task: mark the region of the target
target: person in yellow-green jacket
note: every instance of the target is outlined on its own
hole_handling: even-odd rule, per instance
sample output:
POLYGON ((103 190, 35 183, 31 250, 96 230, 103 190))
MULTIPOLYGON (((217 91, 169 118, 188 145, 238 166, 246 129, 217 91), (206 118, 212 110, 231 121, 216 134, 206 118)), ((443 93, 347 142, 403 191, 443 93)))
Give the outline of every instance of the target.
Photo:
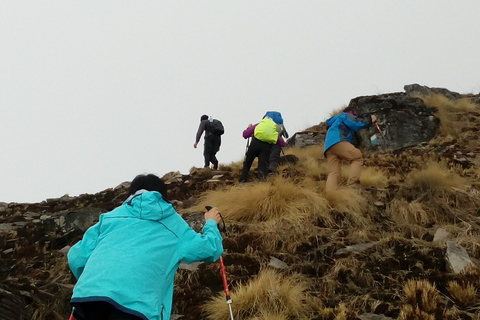
POLYGON ((98 223, 88 229, 81 240, 71 248, 68 254, 68 261, 70 268, 77 280, 71 300, 76 320, 94 320, 98 319, 121 320, 169 320, 171 315, 175 274, 181 261, 192 263, 197 261, 212 262, 217 261, 223 252, 222 239, 217 226, 221 218, 218 209, 214 208, 205 213, 206 222, 202 234, 195 232, 175 210, 168 200, 166 187, 162 180, 154 174, 136 176, 130 185, 129 196, 123 204, 112 211, 101 215, 98 223))

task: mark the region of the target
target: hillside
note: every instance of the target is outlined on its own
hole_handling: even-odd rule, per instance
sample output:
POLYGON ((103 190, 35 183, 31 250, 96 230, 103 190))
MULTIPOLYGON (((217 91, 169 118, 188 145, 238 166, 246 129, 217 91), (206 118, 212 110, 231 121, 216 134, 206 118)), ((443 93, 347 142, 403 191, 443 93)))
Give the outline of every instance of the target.
MULTIPOLYGON (((351 103, 382 113, 383 138, 377 131, 379 143, 374 145, 368 143, 375 128, 358 136, 365 160, 360 186, 356 188, 341 187, 338 192, 326 194, 324 189, 327 172, 323 151, 324 122, 294 135, 284 153, 298 156, 298 163, 282 165, 275 176, 264 182, 238 183, 242 162, 223 165, 217 171, 193 168, 187 176, 172 171, 163 177, 169 187, 169 196, 178 212, 197 230, 201 227, 201 213, 206 205, 214 205, 220 208, 226 224, 224 259, 231 291, 235 319, 281 320, 292 319, 352 320, 419 319, 480 319, 480 296, 478 291, 480 271, 480 143, 478 139, 480 124, 480 96, 458 94, 447 90, 416 86, 404 92, 352 99, 351 103), (411 96, 433 113, 426 118, 439 120, 439 125, 427 141, 399 140, 415 130, 399 131, 425 115, 424 111, 413 114, 410 122, 405 119, 408 110, 418 110, 411 103, 411 96), (392 110, 385 101, 396 106, 392 110)), ((66 196, 32 204, 0 203, 0 319, 67 319, 70 312, 68 301, 75 281, 68 268, 65 255, 69 247, 81 239, 84 231, 98 219, 98 215, 117 207, 125 200, 128 186, 128 182, 94 195, 66 196)), ((175 318, 184 320, 201 319, 229 319, 218 263, 183 266, 177 274, 174 301, 175 318)), ((344 180, 349 171, 345 165, 344 180)))

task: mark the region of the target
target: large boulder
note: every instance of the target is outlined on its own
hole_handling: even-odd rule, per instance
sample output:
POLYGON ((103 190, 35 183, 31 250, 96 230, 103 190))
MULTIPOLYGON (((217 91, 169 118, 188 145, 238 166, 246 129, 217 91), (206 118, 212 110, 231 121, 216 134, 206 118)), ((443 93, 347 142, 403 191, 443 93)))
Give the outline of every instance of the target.
POLYGON ((394 93, 372 96, 363 96, 352 99, 348 105, 357 112, 360 117, 367 117, 373 114, 377 115, 377 122, 378 126, 373 125, 369 128, 356 131, 357 144, 367 150, 384 150, 382 149, 396 150, 414 146, 424 142, 427 142, 435 136, 439 128, 440 123, 439 119, 435 117, 436 108, 426 106, 422 99, 408 95, 404 93, 394 93))

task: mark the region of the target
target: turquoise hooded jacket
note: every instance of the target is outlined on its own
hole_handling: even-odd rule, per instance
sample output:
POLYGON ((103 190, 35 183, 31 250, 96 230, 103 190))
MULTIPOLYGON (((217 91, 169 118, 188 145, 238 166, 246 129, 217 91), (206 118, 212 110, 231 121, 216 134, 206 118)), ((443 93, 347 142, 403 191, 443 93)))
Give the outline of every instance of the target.
POLYGON ((87 230, 82 240, 73 246, 68 253, 69 266, 77 280, 71 301, 72 305, 82 302, 97 301, 109 302, 122 311, 135 315, 146 320, 169 320, 171 314, 175 274, 181 261, 188 263, 197 261, 214 262, 223 254, 222 237, 214 220, 207 220, 202 234, 195 232, 174 209, 172 205, 164 200, 159 192, 141 190, 131 196, 119 207, 110 212, 101 215, 98 223, 87 230))

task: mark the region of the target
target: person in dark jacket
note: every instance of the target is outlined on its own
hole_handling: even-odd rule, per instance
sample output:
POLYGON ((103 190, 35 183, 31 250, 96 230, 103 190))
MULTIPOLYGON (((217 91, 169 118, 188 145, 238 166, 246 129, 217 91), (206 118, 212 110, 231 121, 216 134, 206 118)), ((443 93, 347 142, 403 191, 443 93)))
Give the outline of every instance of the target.
POLYGON ((130 185, 129 196, 123 204, 112 211, 101 215, 98 223, 87 230, 82 239, 68 251, 68 261, 70 269, 77 280, 71 301, 76 320, 170 320, 174 287, 174 277, 181 261, 188 263, 199 261, 212 262, 218 260, 223 252, 222 239, 217 225, 221 219, 217 208, 213 208, 204 214, 206 222, 202 234, 195 232, 175 210, 167 198, 167 190, 162 180, 154 174, 136 176, 130 185))
POLYGON ((205 131, 204 142, 204 168, 209 167, 211 162, 213 165, 213 169, 218 170, 218 160, 216 157, 216 153, 219 151, 221 143, 221 136, 215 134, 209 131, 209 126, 210 120, 208 115, 202 115, 200 119, 200 124, 197 131, 196 137, 196 141, 194 144, 194 148, 197 148, 198 143, 200 140, 203 133, 205 131))
POLYGON ((357 117, 356 112, 351 107, 347 107, 339 114, 328 119, 325 123, 329 126, 325 140, 324 154, 327 159, 328 167, 328 175, 326 183, 326 192, 336 190, 338 186, 338 180, 341 174, 341 161, 345 160, 351 163, 347 185, 351 185, 358 183, 363 165, 363 161, 362 152, 351 143, 353 131, 371 126, 377 119, 374 114, 366 118, 361 118, 357 117))

